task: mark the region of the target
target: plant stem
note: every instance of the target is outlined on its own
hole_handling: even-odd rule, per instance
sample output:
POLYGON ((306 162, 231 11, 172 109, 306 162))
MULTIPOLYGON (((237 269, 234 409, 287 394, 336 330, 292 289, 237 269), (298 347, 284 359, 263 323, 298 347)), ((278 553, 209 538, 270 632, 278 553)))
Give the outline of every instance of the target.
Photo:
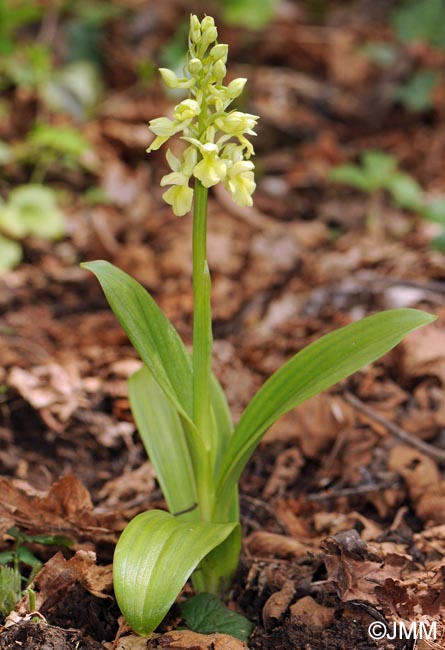
POLYGON ((200 181, 196 180, 194 192, 193 237, 193 282, 194 304, 193 339, 193 402, 194 422, 201 436, 206 455, 204 462, 200 462, 196 476, 201 519, 210 520, 213 508, 213 475, 214 459, 212 455, 215 449, 214 439, 215 433, 211 415, 211 391, 212 331, 210 293, 210 276, 206 259, 207 207, 208 189, 203 186, 200 181))

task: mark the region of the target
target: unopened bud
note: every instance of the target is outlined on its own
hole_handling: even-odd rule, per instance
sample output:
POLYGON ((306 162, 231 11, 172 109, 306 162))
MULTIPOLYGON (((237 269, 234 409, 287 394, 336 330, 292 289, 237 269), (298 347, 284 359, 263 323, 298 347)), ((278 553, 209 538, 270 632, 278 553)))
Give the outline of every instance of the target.
POLYGON ((221 80, 225 77, 226 73, 226 67, 222 59, 218 59, 213 66, 213 70, 212 70, 214 75, 217 79, 221 80))
POLYGON ((176 75, 172 70, 165 68, 160 68, 159 71, 165 84, 170 88, 177 88, 179 84, 179 81, 176 75))
POLYGON ((192 75, 197 75, 202 69, 202 63, 199 59, 195 58, 192 58, 188 63, 188 68, 189 70, 192 75))
POLYGON ((217 44, 211 49, 210 54, 210 55, 215 62, 218 60, 222 59, 224 63, 227 61, 228 49, 228 45, 226 44, 217 44))
POLYGON ((245 78, 237 78, 230 82, 227 88, 227 93, 229 98, 233 99, 239 96, 243 92, 247 79, 245 78))
POLYGON ((196 15, 191 15, 190 18, 190 38, 192 42, 196 44, 200 41, 201 37, 201 25, 196 15))

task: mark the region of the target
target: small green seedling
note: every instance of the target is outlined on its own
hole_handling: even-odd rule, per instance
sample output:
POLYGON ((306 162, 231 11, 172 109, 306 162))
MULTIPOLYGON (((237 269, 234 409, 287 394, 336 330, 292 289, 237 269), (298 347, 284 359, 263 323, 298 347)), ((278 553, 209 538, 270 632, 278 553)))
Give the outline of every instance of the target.
POLYGON ((372 225, 381 220, 382 204, 383 200, 382 191, 387 191, 396 205, 400 208, 418 213, 425 219, 443 225, 443 233, 431 241, 431 245, 438 250, 445 250, 445 198, 441 195, 430 195, 424 192, 420 185, 408 174, 399 170, 396 158, 381 151, 367 150, 361 155, 361 165, 345 164, 335 167, 329 175, 332 181, 349 185, 372 196, 368 210, 368 224, 372 225))
POLYGON ((436 195, 434 196, 426 196, 424 203, 421 207, 420 212, 421 216, 426 220, 431 221, 440 225, 442 229, 441 234, 434 238, 431 242, 432 247, 445 253, 445 195, 436 195))
POLYGON ((14 162, 31 166, 33 168, 31 176, 33 183, 42 183, 49 170, 56 168, 67 170, 76 170, 90 167, 86 159, 91 150, 91 146, 88 140, 77 128, 67 125, 61 126, 44 123, 36 123, 23 141, 10 148, 10 156, 14 162))
POLYGON ((24 593, 28 592, 30 600, 30 609, 34 610, 33 601, 34 596, 30 586, 43 564, 31 551, 26 545, 35 544, 65 546, 72 546, 72 541, 64 536, 50 535, 28 535, 13 526, 5 534, 14 540, 14 549, 0 553, 0 616, 5 617, 11 612, 24 593))
POLYGON ((0 272, 10 270, 19 264, 22 258, 22 247, 18 241, 29 236, 34 236, 42 239, 55 240, 63 236, 65 232, 65 226, 63 214, 58 207, 54 191, 47 187, 37 184, 20 186, 11 191, 6 203, 0 203, 0 272))
POLYGON ((241 540, 238 497, 238 480, 251 455, 270 426, 288 411, 391 350, 408 333, 434 320, 433 316, 414 309, 396 309, 377 314, 330 333, 303 349, 271 376, 248 405, 235 427, 222 389, 212 370, 211 279, 207 262, 206 235, 208 189, 221 182, 239 206, 250 206, 255 185, 252 142, 246 136, 253 136, 258 117, 229 107, 242 92, 247 79, 237 78, 224 86, 228 46, 217 42, 217 29, 210 15, 201 20, 191 15, 188 54, 183 77, 166 68, 159 71, 169 89, 188 89, 190 95, 175 107, 172 118, 162 117, 150 121, 150 130, 156 136, 148 151, 156 150, 178 133, 185 146, 181 154, 167 150, 167 161, 171 171, 161 180, 161 186, 169 186, 163 196, 178 217, 193 209, 192 249, 194 310, 192 355, 188 353, 176 330, 145 289, 124 272, 103 260, 82 265, 96 274, 109 303, 145 365, 130 378, 129 391, 132 410, 144 444, 152 462, 170 511, 152 510, 140 514, 130 522, 119 539, 114 556, 114 589, 119 606, 130 625, 140 634, 148 634, 157 627, 191 575, 196 590, 220 595, 229 586, 238 562, 241 540))
MULTIPOLYGON (((445 47, 445 4, 444 0, 406 0, 393 10, 391 17, 391 23, 398 38, 404 43, 412 44, 421 42, 440 51, 445 47)), ((399 101, 409 110, 415 112, 421 112, 431 108, 435 88, 440 82, 441 75, 439 71, 428 69, 420 69, 400 87, 396 90, 395 99, 399 101)))
POLYGON ((422 205, 423 193, 421 186, 409 175, 403 172, 398 168, 397 158, 378 150, 366 150, 361 154, 361 165, 343 164, 336 167, 329 173, 332 181, 349 185, 370 195, 372 199, 369 209, 369 218, 372 222, 381 218, 381 194, 382 190, 388 191, 395 202, 400 208, 416 210, 422 205))

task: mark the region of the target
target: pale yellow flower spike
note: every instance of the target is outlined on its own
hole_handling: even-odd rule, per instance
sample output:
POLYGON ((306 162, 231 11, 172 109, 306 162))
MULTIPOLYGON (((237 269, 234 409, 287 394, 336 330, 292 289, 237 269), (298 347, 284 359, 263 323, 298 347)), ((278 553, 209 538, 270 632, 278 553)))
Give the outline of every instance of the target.
POLYGON ((146 151, 150 152, 158 149, 172 136, 182 132, 181 138, 190 144, 179 158, 168 152, 167 160, 172 171, 161 179, 161 186, 172 185, 163 195, 164 200, 171 206, 175 215, 182 216, 191 210, 193 199, 193 188, 189 184, 191 179, 196 178, 207 188, 223 182, 226 189, 230 192, 235 203, 241 206, 252 206, 252 192, 255 188, 254 165, 249 159, 255 152, 246 135, 254 135, 258 116, 235 110, 227 110, 232 101, 242 93, 246 82, 245 78, 234 79, 227 86, 223 85, 226 69, 228 46, 217 42, 217 30, 212 17, 207 16, 200 22, 196 15, 190 15, 189 48, 183 77, 178 77, 172 70, 161 68, 160 73, 165 84, 172 89, 189 89, 189 97, 178 104, 173 111, 173 119, 162 117, 150 121, 149 128, 156 137, 146 151))

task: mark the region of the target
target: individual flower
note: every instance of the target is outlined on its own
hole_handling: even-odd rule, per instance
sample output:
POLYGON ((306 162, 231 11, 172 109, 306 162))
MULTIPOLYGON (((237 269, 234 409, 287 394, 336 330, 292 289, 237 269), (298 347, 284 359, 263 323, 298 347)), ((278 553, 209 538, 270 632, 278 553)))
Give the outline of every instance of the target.
POLYGON ((249 207, 253 205, 252 195, 256 187, 253 170, 255 165, 250 161, 238 161, 227 168, 227 175, 224 181, 224 186, 232 195, 233 201, 238 205, 244 207, 249 207))
POLYGON ((193 198, 193 190, 189 185, 189 181, 197 161, 197 153, 194 147, 188 147, 180 159, 175 156, 169 149, 166 157, 172 172, 164 176, 161 180, 161 186, 172 185, 163 195, 163 199, 172 207, 173 211, 176 216, 183 216, 191 210, 193 198))
POLYGON ((193 171, 193 175, 200 180, 203 185, 208 188, 214 186, 225 178, 227 171, 226 163, 218 156, 219 150, 218 146, 215 144, 210 142, 205 144, 200 144, 199 149, 202 155, 202 159, 195 167, 193 171))

